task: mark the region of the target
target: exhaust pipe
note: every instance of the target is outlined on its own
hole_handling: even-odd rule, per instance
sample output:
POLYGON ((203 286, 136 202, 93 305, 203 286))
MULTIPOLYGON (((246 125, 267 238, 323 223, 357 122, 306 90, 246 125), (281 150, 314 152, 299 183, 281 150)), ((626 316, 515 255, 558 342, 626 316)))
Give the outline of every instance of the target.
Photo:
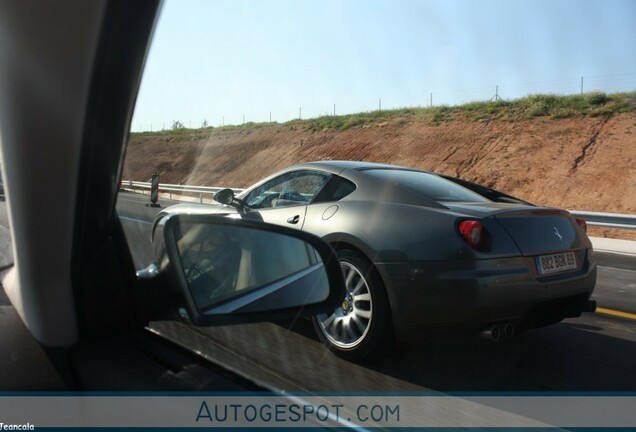
POLYGON ((483 331, 479 334, 480 339, 489 340, 495 342, 499 341, 499 340, 501 336, 501 332, 498 326, 495 325, 483 331))
POLYGON ((506 338, 510 338, 514 336, 515 331, 514 326, 511 322, 509 322, 504 325, 504 332, 503 330, 504 335, 506 338))
POLYGON ((595 312, 597 307, 597 302, 594 300, 588 300, 585 304, 583 308, 583 312, 595 312))

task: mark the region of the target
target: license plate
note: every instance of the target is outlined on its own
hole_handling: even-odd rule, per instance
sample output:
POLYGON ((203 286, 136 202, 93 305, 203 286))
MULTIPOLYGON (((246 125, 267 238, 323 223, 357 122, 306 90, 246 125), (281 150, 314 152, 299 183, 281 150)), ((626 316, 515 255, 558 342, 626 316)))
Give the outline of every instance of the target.
POLYGON ((538 257, 538 263, 539 273, 543 275, 555 273, 575 269, 577 268, 575 253, 571 252, 567 252, 563 253, 542 256, 538 257))

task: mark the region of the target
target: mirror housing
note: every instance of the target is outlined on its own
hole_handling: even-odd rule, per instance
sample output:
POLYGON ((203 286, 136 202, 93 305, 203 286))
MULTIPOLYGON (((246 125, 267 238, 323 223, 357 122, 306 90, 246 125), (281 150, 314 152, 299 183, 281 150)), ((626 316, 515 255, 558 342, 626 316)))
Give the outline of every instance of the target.
POLYGON ((198 326, 221 325, 303 317, 333 311, 345 296, 345 285, 337 255, 325 241, 313 235, 285 227, 250 220, 211 215, 169 215, 158 223, 155 239, 156 263, 136 273, 144 286, 144 297, 152 296, 157 309, 151 313, 148 320, 181 317, 198 326))
POLYGON ((227 188, 219 191, 213 195, 213 199, 221 204, 231 206, 236 208, 241 216, 242 218, 247 213, 248 209, 244 201, 236 197, 232 189, 227 188))
POLYGON ((228 205, 232 205, 233 202, 235 197, 234 193, 232 189, 226 188, 214 193, 213 198, 216 201, 222 204, 228 205))

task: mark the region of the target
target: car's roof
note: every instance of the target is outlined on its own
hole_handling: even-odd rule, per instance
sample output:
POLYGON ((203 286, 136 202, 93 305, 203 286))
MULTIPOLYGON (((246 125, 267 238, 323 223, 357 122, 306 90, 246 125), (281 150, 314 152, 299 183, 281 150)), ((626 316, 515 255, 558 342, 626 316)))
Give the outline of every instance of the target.
POLYGON ((334 173, 339 173, 345 170, 352 170, 361 171, 369 169, 401 169, 415 171, 422 171, 417 169, 388 164, 362 161, 352 161, 338 160, 336 161, 328 160, 326 161, 316 161, 295 165, 289 169, 301 169, 305 168, 309 169, 313 168, 316 169, 320 169, 334 173))

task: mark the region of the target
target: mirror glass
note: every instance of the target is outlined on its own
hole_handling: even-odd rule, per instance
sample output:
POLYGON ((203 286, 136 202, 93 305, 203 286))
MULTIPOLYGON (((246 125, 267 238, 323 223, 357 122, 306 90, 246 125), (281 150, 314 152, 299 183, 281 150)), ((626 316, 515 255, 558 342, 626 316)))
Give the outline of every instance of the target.
POLYGON ((321 257, 313 246, 294 236, 278 232, 270 232, 266 228, 227 224, 181 223, 174 229, 182 269, 190 291, 193 303, 202 315, 265 311, 314 304, 325 300, 329 294, 329 282, 321 257))

